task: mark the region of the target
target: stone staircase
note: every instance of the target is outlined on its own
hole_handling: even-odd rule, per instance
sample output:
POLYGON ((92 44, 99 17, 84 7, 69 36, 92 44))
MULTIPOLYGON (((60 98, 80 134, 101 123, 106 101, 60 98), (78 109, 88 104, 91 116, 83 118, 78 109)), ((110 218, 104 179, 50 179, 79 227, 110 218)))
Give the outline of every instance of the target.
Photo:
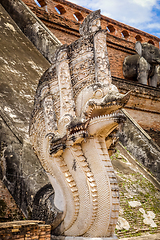
POLYGON ((139 236, 145 233, 151 233, 151 234, 155 233, 160 232, 160 184, 148 171, 133 158, 123 146, 119 143, 117 146, 117 152, 111 157, 113 166, 116 172, 119 185, 120 195, 120 212, 119 217, 124 219, 123 225, 121 225, 121 229, 117 229, 119 225, 117 225, 116 233, 118 237, 126 237, 139 236), (145 224, 143 214, 138 210, 143 208, 146 214, 150 211, 153 215, 154 213, 156 218, 152 219, 157 226, 152 228, 151 224, 145 224), (135 207, 131 207, 130 202, 140 203, 135 207))

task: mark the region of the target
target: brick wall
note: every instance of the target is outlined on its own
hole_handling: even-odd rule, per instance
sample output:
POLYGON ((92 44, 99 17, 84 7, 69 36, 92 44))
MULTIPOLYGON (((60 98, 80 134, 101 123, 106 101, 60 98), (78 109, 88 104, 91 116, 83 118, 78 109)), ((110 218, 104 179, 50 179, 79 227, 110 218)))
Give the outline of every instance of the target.
POLYGON ((126 80, 117 78, 113 78, 112 83, 117 86, 120 92, 124 94, 129 91, 132 90, 131 96, 129 101, 125 108, 130 115, 131 116, 136 120, 143 129, 148 132, 148 133, 159 146, 160 146, 160 109, 160 89, 140 84, 135 84, 135 82, 131 81, 130 82, 126 80))
POLYGON ((0 222, 8 221, 19 220, 23 219, 24 217, 24 216, 17 206, 13 198, 6 187, 5 186, 1 180, 0 181, 0 222))
MULTIPOLYGON (((42 21, 50 30, 61 42, 63 44, 69 44, 79 38, 79 25, 83 20, 91 11, 87 9, 67 1, 63 0, 38 0, 42 7, 38 7, 34 0, 23 0, 30 8, 42 21)), ((109 18, 102 15, 101 23, 102 29, 108 29, 108 36, 107 41, 109 58, 111 67, 112 76, 116 77, 123 78, 122 67, 123 62, 125 57, 135 53, 134 46, 136 41, 149 42, 153 44, 157 47, 159 47, 160 38, 157 37, 144 32, 137 29, 114 20, 109 18)))
MULTIPOLYGON (((90 10, 77 5, 72 3, 65 0, 38 0, 42 7, 38 7, 34 0, 23 0, 34 12, 38 14, 42 14, 41 17, 42 19, 47 21, 58 26, 58 23, 63 26, 66 27, 65 23, 68 19, 68 30, 76 31, 78 32, 79 27, 79 23, 83 22, 84 18, 91 12, 90 10), (60 10, 57 13, 56 9, 60 10), (57 21, 51 21, 54 20, 57 19, 57 21)), ((149 42, 147 41, 152 42, 155 46, 159 47, 159 43, 160 39, 157 37, 137 29, 107 17, 102 15, 102 17, 101 24, 103 29, 107 29, 110 34, 117 37, 135 43, 136 41, 149 42)), ((61 31, 60 26, 59 29, 61 31)))
POLYGON ((51 238, 51 226, 49 225, 45 225, 44 222, 40 221, 33 221, 27 220, 29 221, 19 221, 3 223, 0 223, 0 239, 3 240, 7 240, 5 239, 12 240, 34 240, 50 240, 51 238))

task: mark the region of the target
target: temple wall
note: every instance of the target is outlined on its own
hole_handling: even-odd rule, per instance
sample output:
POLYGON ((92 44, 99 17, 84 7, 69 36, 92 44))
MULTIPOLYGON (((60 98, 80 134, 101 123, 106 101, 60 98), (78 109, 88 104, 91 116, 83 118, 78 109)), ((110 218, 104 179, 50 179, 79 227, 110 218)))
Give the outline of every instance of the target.
MULTIPOLYGON (((19 220, 23 220, 24 218, 24 216, 21 211, 17 206, 14 199, 13 198, 9 192, 7 188, 2 181, 1 179, 0 182, 0 222, 12 221, 19 220)), ((2 175, 0 172, 1 177, 2 179, 2 175)))
POLYGON ((160 94, 160 90, 157 88, 152 87, 143 85, 141 84, 136 84, 133 82, 128 82, 127 80, 123 80, 118 78, 113 78, 113 82, 119 89, 121 93, 125 93, 131 90, 132 92, 130 99, 128 103, 125 107, 125 109, 139 124, 144 130, 148 132, 148 133, 160 147, 160 94))
MULTIPOLYGON (((160 96, 159 97, 160 91, 158 88, 150 87, 143 85, 139 84, 135 81, 130 80, 124 80, 123 73, 122 68, 123 62, 126 56, 136 54, 134 48, 136 41, 147 42, 154 44, 157 48, 159 45, 160 39, 157 37, 134 28, 109 18, 102 15, 101 23, 102 29, 108 29, 107 42, 107 46, 109 59, 111 70, 112 77, 118 79, 113 83, 118 87, 119 91, 123 93, 127 91, 132 90, 131 98, 127 106, 127 110, 136 121, 147 131, 152 134, 152 136, 156 141, 159 145, 158 140, 160 134, 159 125, 159 118, 160 110, 159 106, 160 96), (140 91, 136 89, 142 89, 140 91), (146 91, 147 87, 149 89, 146 91), (121 82, 120 79, 123 79, 121 82), (145 95, 143 94, 145 91, 145 95), (158 97, 154 97, 158 95, 158 97)), ((74 41, 80 37, 79 32, 79 25, 83 20, 91 11, 85 8, 79 6, 70 2, 63 0, 38 0, 42 7, 40 7, 36 4, 34 0, 23 0, 23 1, 49 29, 56 37, 63 44, 69 44, 74 41), (59 8, 59 13, 55 10, 59 8), (75 15, 77 16, 77 21, 74 16, 75 15)))
MULTIPOLYGON (((79 6, 70 2, 63 0, 44 0, 39 0, 39 1, 43 7, 38 7, 34 0, 22 0, 38 17, 61 42, 63 44, 69 44, 79 38, 79 25, 83 20, 91 11, 85 8, 79 6), (58 9, 59 13, 55 10, 58 9), (77 16, 76 18, 73 16, 77 16)), ((111 67, 112 76, 116 77, 123 78, 122 67, 123 62, 125 57, 135 53, 134 49, 134 45, 136 41, 149 42, 153 44, 158 48, 160 39, 157 37, 139 30, 117 21, 109 18, 102 15, 101 23, 102 29, 107 29, 108 33, 107 41, 109 58, 111 67)))
MULTIPOLYGON (((30 115, 33 104, 33 98, 37 83, 41 75, 50 65, 26 38, 10 20, 8 25, 3 29, 8 35, 11 42, 15 44, 12 50, 7 51, 8 58, 3 57, 6 61, 0 66, 5 67, 5 74, 2 75, 1 90, 2 99, 1 104, 2 111, 0 111, 0 132, 2 137, 0 138, 1 148, 1 156, 0 177, 4 182, 14 197, 17 201, 17 205, 21 208, 28 218, 30 217, 30 210, 27 206, 32 207, 37 194, 42 189, 44 191, 49 181, 30 145, 21 139, 28 139, 28 128, 30 115), (24 49, 23 54, 19 49, 24 49), (15 34, 16 40, 12 39, 15 34), (3 173, 4 167, 8 166, 3 173), (31 179, 33 175, 36 179, 31 179), (13 60, 9 63, 8 59, 13 60), (11 162, 15 163, 13 167, 11 162), (25 129, 21 130, 25 125, 25 129)), ((160 135, 160 122, 159 117, 160 111, 159 107, 160 95, 160 90, 150 87, 122 80, 122 63, 125 56, 135 53, 134 49, 135 37, 137 33, 141 36, 142 42, 151 41, 158 47, 159 45, 159 39, 153 36, 123 24, 117 22, 106 17, 102 17, 102 25, 104 29, 111 24, 112 24, 116 30, 112 32, 112 29, 108 34, 107 42, 110 64, 113 77, 113 83, 119 88, 122 93, 133 90, 131 100, 126 109, 133 117, 159 143, 160 135), (127 39, 121 35, 122 28, 127 30, 130 34, 127 39)), ((40 8, 35 4, 34 0, 23 0, 62 43, 70 43, 79 38, 78 30, 80 21, 76 21, 73 15, 74 11, 78 11, 85 17, 90 11, 74 4, 62 0, 56 1, 46 0, 48 9, 46 10, 45 6, 40 8), (67 13, 61 14, 57 14, 56 10, 52 14, 53 8, 59 4, 65 7, 67 13), (52 2, 52 8, 48 7, 52 2)), ((50 226, 39 225, 38 223, 34 225, 28 223, 23 227, 4 225, 0 225, 0 238, 3 236, 11 236, 13 240, 21 232, 19 239, 27 236, 29 240, 38 233, 41 237, 40 240, 45 239, 50 239, 50 226), (27 235, 29 230, 31 236, 27 235)), ((1 208, 1 211, 6 211, 3 217, 9 219, 10 215, 9 213, 10 209, 17 214, 16 217, 23 217, 10 194, 1 181, 0 185, 1 189, 0 196, 1 203, 5 201, 8 208, 1 208)), ((5 0, 1 2, 14 2, 14 0, 5 0)), ((12 44, 7 44, 5 40, 7 47, 12 48, 12 44)), ((29 26, 32 30, 32 20, 29 26)), ((42 36, 37 34, 35 39, 42 36)))
POLYGON ((1 5, 0 4, 1 24, 2 31, 0 33, 1 44, 0 48, 1 58, 0 71, 1 75, 0 84, 0 178, 2 181, 2 188, 0 192, 0 202, 1 218, 8 221, 15 220, 21 220, 24 216, 28 219, 32 218, 37 219, 37 215, 41 215, 41 219, 47 215, 47 209, 40 205, 39 210, 38 208, 40 199, 45 194, 49 192, 50 196, 53 191, 49 183, 49 180, 36 155, 29 141, 29 124, 34 101, 34 97, 38 81, 41 76, 50 65, 49 63, 27 38, 19 28, 1 5), (14 199, 17 206, 12 202, 10 193, 14 199), (18 208, 21 208, 22 214, 18 212, 18 208), (4 188, 3 183, 8 188, 4 188), (9 211, 13 213, 10 216, 9 211), (8 43, 7 39, 9 39, 9 45, 8 43))

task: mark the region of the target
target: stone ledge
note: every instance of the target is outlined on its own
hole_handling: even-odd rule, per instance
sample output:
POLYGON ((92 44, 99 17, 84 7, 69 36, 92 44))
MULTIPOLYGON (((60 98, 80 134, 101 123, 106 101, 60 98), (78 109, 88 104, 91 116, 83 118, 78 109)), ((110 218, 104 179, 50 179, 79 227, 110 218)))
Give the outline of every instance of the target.
POLYGON ((104 237, 101 238, 99 237, 97 238, 98 237, 93 238, 87 237, 79 237, 65 236, 53 236, 52 234, 51 239, 52 240, 118 240, 117 236, 114 235, 113 237, 109 237, 105 238, 106 237, 102 238, 104 237))
MULTIPOLYGON (((19 221, 7 222, 0 223, 0 230, 8 228, 18 228, 22 227, 26 226, 25 227, 33 225, 36 226, 34 225, 44 224, 44 221, 32 220, 27 220, 23 221, 19 221)), ((48 225, 43 225, 46 226, 48 225)))
POLYGON ((150 234, 136 237, 126 238, 120 238, 120 240, 159 240, 160 238, 160 233, 156 233, 158 234, 150 234))

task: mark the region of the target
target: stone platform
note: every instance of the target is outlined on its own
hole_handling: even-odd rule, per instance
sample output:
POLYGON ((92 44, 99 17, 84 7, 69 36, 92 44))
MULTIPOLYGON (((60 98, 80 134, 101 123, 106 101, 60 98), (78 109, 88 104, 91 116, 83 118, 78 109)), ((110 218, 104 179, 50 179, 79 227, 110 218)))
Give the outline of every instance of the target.
POLYGON ((117 236, 110 237, 104 238, 98 238, 94 237, 96 238, 84 237, 79 237, 65 236, 53 236, 52 234, 51 240, 118 240, 117 236))
POLYGON ((120 238, 120 240, 160 240, 160 233, 155 233, 157 234, 147 234, 136 237, 126 238, 120 238))

